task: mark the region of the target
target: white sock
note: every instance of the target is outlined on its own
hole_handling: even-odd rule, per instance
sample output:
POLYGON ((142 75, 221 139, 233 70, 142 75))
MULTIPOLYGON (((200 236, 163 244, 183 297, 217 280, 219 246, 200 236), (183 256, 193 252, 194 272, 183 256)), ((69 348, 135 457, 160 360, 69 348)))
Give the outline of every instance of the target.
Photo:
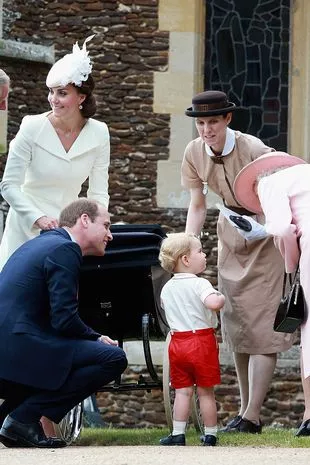
POLYGON ((216 424, 215 426, 210 427, 210 426, 207 427, 206 425, 204 428, 204 434, 207 435, 212 435, 216 437, 217 435, 218 428, 216 424))
POLYGON ((185 433, 187 422, 181 421, 175 421, 174 419, 173 424, 173 430, 172 434, 173 436, 181 434, 185 434, 185 433))

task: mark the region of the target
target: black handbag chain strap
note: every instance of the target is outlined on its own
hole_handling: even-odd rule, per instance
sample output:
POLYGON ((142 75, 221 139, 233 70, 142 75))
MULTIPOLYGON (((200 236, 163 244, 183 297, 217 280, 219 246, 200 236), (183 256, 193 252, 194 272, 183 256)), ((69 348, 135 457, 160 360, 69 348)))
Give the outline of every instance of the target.
MULTIPOLYGON (((292 273, 288 273, 284 272, 283 286, 282 291, 282 298, 285 298, 286 294, 287 276, 289 280, 290 291, 292 289, 295 284, 301 285, 300 284, 300 277, 299 260, 298 262, 294 276, 295 277, 292 277, 292 273)), ((300 253, 300 238, 297 238, 297 245, 300 253)))
POLYGON ((292 273, 288 273, 284 272, 283 286, 282 291, 282 298, 285 298, 286 294, 287 295, 286 291, 287 281, 288 278, 289 282, 290 290, 296 284, 300 284, 300 276, 299 263, 298 263, 294 276, 295 277, 292 277, 292 273))

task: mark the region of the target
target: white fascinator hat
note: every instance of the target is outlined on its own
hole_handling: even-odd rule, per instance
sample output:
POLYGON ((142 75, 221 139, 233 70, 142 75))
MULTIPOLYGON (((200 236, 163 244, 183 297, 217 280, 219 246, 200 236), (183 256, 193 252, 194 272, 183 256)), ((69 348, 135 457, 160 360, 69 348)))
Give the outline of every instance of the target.
POLYGON ((92 70, 92 65, 88 55, 89 53, 86 49, 86 43, 90 41, 94 36, 94 35, 87 37, 84 42, 82 48, 80 48, 77 42, 73 45, 72 52, 73 53, 67 54, 53 65, 48 74, 46 80, 46 84, 48 88, 63 87, 69 84, 74 84, 79 87, 88 79, 88 77, 92 70))

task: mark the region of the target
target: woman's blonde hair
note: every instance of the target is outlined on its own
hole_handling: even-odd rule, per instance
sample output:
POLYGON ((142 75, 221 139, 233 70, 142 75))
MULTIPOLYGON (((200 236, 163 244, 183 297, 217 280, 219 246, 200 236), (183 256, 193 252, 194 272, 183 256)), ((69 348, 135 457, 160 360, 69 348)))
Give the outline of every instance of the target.
POLYGON ((179 233, 171 233, 162 241, 160 250, 159 255, 159 260, 162 267, 165 271, 172 273, 175 269, 179 258, 185 255, 189 254, 192 247, 192 239, 200 240, 196 235, 192 233, 187 233, 181 232, 179 233))

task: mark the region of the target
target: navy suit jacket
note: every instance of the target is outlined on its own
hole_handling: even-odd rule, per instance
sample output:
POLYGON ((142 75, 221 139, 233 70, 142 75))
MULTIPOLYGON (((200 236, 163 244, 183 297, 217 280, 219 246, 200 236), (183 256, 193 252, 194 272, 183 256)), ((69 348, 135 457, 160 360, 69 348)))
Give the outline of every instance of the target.
POLYGON ((81 339, 95 340, 101 335, 83 323, 78 314, 78 290, 79 274, 82 262, 82 253, 79 245, 73 242, 65 229, 59 228, 54 230, 43 232, 37 237, 27 242, 17 249, 7 262, 0 274, 0 378, 44 389, 58 389, 65 381, 72 366, 73 353, 81 339))

